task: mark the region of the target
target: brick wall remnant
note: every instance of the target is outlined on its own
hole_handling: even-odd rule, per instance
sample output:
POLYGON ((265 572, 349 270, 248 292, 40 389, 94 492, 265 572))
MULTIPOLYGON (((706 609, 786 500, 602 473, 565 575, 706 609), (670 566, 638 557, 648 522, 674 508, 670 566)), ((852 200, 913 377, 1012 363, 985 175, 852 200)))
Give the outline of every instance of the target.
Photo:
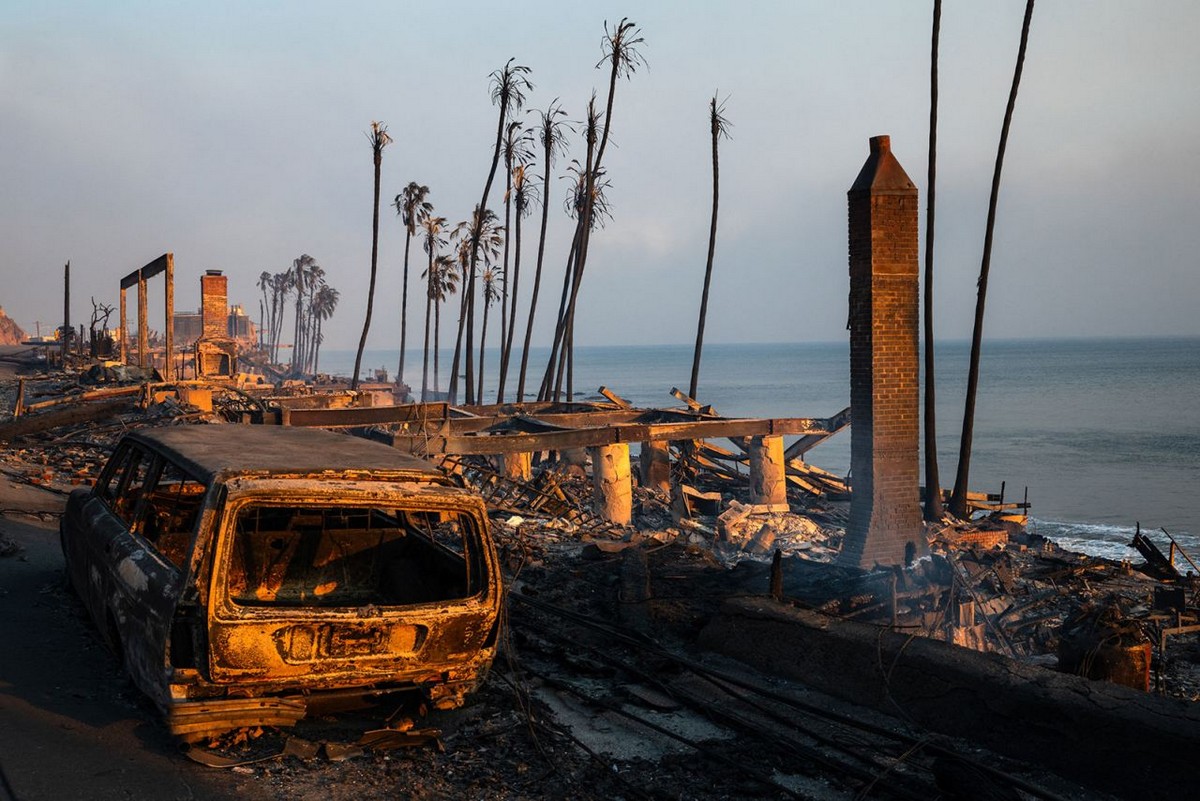
POLYGON ((888 135, 870 138, 870 154, 848 194, 850 295, 851 441, 852 502, 841 562, 865 568, 900 564, 925 550, 919 500, 918 243, 918 191, 891 152, 888 135))

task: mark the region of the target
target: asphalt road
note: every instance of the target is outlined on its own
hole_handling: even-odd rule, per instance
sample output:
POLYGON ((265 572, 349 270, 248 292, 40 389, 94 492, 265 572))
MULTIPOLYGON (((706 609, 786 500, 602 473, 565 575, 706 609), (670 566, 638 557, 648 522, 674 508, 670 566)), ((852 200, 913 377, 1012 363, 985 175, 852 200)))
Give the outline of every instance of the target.
POLYGON ((54 512, 62 509, 62 497, 0 477, 0 537, 16 543, 21 552, 0 558, 0 801, 60 801, 64 799, 191 799, 221 799, 247 795, 237 774, 217 772, 188 761, 156 717, 156 712, 138 693, 96 635, 80 602, 65 589, 56 518, 40 519, 14 510, 54 512))

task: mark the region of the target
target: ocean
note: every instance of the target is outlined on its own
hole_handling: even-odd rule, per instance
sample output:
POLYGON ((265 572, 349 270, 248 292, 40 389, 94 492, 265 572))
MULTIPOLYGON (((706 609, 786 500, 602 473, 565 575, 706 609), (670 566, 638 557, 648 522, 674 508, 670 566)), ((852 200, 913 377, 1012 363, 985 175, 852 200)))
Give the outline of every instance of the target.
MULTIPOLYGON (((1200 454, 1200 338, 1025 340, 984 342, 970 481, 972 490, 999 492, 1004 481, 1006 499, 1019 500, 1028 488, 1031 529, 1077 551, 1118 559, 1139 557, 1129 546, 1137 524, 1166 551, 1165 528, 1199 564, 1200 559, 1200 454)), ((699 400, 727 416, 828 417, 850 404, 847 343, 706 344, 700 379, 699 400)), ((578 399, 593 398, 602 384, 639 406, 678 406, 669 393, 672 387, 688 388, 692 345, 578 347, 576 353, 575 385, 578 399)), ((965 392, 969 342, 936 343, 939 470, 943 486, 953 485, 965 392)), ((849 467, 850 437, 846 431, 807 454, 811 463, 844 476, 849 467)), ((347 375, 353 370, 354 351, 323 351, 321 369, 347 375)), ((363 370, 383 366, 393 375, 397 366, 397 351, 367 350, 363 370)), ((407 382, 420 390, 421 353, 415 350, 406 357, 407 382)), ((487 354, 486 399, 495 400, 497 354, 487 354)), ((530 365, 544 370, 547 348, 533 350, 530 365)), ((443 389, 449 369, 448 353, 442 361, 443 389)), ((515 364, 508 394, 515 387, 515 364)))

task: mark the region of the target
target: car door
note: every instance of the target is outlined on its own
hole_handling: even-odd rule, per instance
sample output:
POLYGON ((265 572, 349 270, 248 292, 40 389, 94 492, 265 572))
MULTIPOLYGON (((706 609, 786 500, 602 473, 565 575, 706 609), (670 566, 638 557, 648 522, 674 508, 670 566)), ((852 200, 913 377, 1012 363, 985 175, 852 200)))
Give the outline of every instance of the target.
POLYGON ((89 566, 89 605, 103 634, 118 653, 141 690, 156 699, 163 692, 167 635, 183 580, 182 570, 145 537, 148 528, 159 523, 155 489, 164 472, 164 462, 150 450, 133 442, 105 491, 95 494, 85 507, 91 536, 80 538, 84 560, 89 566))

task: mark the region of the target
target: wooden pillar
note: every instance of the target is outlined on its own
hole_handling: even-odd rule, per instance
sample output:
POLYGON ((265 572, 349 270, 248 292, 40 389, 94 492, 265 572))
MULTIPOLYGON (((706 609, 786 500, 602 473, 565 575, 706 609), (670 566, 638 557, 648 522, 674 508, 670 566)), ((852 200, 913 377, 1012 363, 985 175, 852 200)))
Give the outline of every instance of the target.
POLYGON ((782 436, 755 436, 750 439, 749 447, 750 485, 750 503, 782 507, 780 511, 787 510, 786 469, 782 436))
POLYGON ((126 288, 122 286, 119 292, 119 359, 123 365, 128 363, 127 328, 126 288))
MULTIPOLYGON (((165 343, 163 379, 168 382, 174 380, 173 339, 173 319, 174 315, 173 306, 173 253, 166 253, 165 257, 166 261, 164 273, 165 281, 165 343)), ((236 373, 236 364, 232 370, 236 373)))
POLYGON ((878 565, 901 565, 909 556, 926 550, 919 504, 918 259, 918 192, 890 150, 889 136, 872 137, 869 156, 848 194, 850 371, 852 420, 851 443, 852 502, 841 558, 842 563, 868 569, 878 565))
POLYGON ((70 320, 70 261, 68 260, 65 265, 64 270, 64 280, 63 301, 64 305, 63 314, 63 323, 60 329, 61 339, 62 356, 64 360, 64 365, 69 348, 69 342, 74 332, 70 320))
POLYGON ((632 485, 628 443, 618 443, 609 445, 588 447, 592 459, 594 508, 597 514, 607 521, 627 526, 632 520, 632 485))
POLYGON ((648 441, 640 444, 639 462, 641 485, 646 488, 659 492, 669 494, 671 490, 670 474, 671 470, 670 457, 670 446, 668 441, 648 441))
POLYGON ((138 344, 138 367, 149 367, 148 312, 147 284, 144 274, 139 271, 137 284, 138 344))
POLYGON ((497 459, 502 474, 508 478, 521 482, 529 481, 532 476, 532 452, 515 452, 501 455, 497 459))

